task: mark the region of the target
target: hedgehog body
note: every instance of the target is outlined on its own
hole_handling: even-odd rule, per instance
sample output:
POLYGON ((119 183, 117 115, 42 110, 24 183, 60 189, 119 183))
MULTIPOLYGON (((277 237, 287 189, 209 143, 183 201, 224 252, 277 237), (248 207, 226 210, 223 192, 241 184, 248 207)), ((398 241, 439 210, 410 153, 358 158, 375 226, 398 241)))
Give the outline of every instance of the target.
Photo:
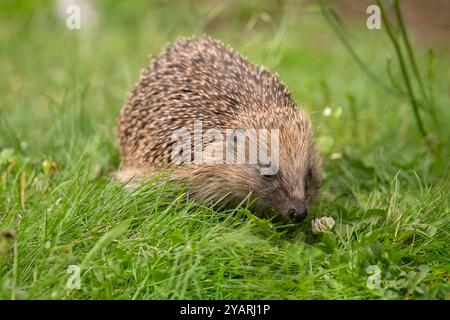
MULTIPOLYGON (((248 196, 255 199, 255 211, 268 212, 274 211, 287 220, 297 222, 306 218, 307 208, 318 189, 321 175, 320 160, 314 145, 311 125, 308 115, 296 105, 284 84, 274 75, 262 67, 256 66, 230 48, 218 41, 207 37, 197 38, 183 38, 168 46, 160 55, 153 59, 149 67, 143 70, 139 80, 122 111, 119 121, 118 131, 120 142, 122 162, 118 176, 124 181, 146 179, 159 170, 169 168, 173 170, 171 175, 175 181, 188 183, 188 193, 200 201, 213 202, 218 201, 236 205, 248 196), (261 175, 261 162, 231 164, 226 162, 174 164, 173 154, 175 143, 172 133, 183 128, 194 133, 196 123, 201 123, 203 132, 212 129, 225 134, 225 130, 234 129, 277 130, 278 141, 270 146, 271 152, 277 147, 278 156, 276 160, 277 171, 269 175, 261 175)), ((194 137, 192 147, 200 144, 202 151, 210 143, 223 145, 223 141, 196 141, 194 137)), ((258 143, 249 138, 244 145, 249 149, 255 148, 258 143)))

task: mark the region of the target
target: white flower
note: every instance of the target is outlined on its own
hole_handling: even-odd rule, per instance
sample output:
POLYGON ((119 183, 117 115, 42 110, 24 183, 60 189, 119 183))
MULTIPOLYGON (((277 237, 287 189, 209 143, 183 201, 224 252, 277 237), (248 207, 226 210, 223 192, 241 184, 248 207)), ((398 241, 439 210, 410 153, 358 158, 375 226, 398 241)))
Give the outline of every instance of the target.
POLYGON ((323 112, 323 115, 326 117, 331 116, 331 115, 333 111, 331 107, 326 107, 323 112))
POLYGON ((322 234, 326 232, 331 230, 334 226, 335 224, 335 220, 331 217, 325 217, 327 216, 316 219, 311 220, 312 233, 315 234, 322 234))

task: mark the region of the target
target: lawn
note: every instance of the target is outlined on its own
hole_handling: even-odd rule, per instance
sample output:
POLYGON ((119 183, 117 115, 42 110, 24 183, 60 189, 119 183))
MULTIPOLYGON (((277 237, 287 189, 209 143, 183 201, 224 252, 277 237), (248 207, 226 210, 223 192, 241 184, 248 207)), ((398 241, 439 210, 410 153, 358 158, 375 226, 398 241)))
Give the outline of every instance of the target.
MULTIPOLYGON (((165 2, 123 1, 97 2, 97 23, 83 24, 81 30, 70 30, 56 14, 53 1, 5 1, 0 7, 0 299, 445 299, 449 298, 450 253, 449 249, 450 125, 450 52, 448 47, 437 47, 433 85, 434 97, 443 147, 440 156, 430 153, 421 138, 408 102, 388 94, 364 74, 338 40, 314 4, 306 10, 291 1, 285 5, 269 2, 249 1, 244 4, 209 1, 194 4, 184 1, 165 2), (205 33, 228 43, 251 60, 276 72, 289 88, 298 104, 309 111, 323 158, 325 175, 320 194, 303 226, 295 227, 256 217, 245 207, 219 211, 184 198, 182 188, 153 180, 131 193, 112 178, 120 163, 116 131, 117 117, 142 68, 169 42, 179 37, 205 33), (319 236, 311 233, 311 219, 331 215, 337 222, 332 231, 319 236)), ((393 54, 393 48, 383 30, 368 30, 364 23, 345 21, 355 49, 375 74, 386 80, 386 55, 393 54)), ((427 48, 415 40, 414 45, 421 70, 427 71, 427 48)))

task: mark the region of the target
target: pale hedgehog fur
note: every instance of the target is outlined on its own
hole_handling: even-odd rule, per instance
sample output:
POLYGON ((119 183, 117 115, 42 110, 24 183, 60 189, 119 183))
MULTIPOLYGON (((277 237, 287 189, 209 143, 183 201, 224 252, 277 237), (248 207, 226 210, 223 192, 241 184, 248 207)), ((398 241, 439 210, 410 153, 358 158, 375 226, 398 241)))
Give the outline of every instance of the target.
POLYGON ((158 56, 152 60, 150 67, 144 69, 121 114, 118 129, 122 159, 121 168, 118 174, 119 179, 125 181, 144 179, 150 177, 158 170, 172 168, 173 181, 188 183, 188 193, 198 200, 212 203, 218 201, 236 205, 248 196, 255 200, 254 210, 265 212, 275 211, 283 218, 298 221, 304 220, 308 206, 319 187, 321 176, 320 158, 315 148, 311 124, 308 115, 296 105, 285 85, 274 75, 262 67, 256 66, 226 45, 209 37, 183 38, 170 45, 158 56), (232 128, 263 128, 279 130, 279 171, 271 177, 262 176, 258 165, 214 164, 187 164, 175 166, 170 163, 173 143, 171 135, 175 130, 185 126, 192 133, 195 119, 202 121, 203 130, 214 128, 222 131, 232 128), (301 217, 292 218, 293 208, 300 210, 301 217))

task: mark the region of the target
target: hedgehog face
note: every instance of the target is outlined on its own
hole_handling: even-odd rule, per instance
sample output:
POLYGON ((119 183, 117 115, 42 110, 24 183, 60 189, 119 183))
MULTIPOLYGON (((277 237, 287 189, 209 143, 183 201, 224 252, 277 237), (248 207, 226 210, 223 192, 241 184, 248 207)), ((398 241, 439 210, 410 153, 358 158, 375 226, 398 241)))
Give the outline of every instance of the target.
POLYGON ((312 139, 309 127, 303 124, 300 131, 298 127, 288 128, 288 127, 280 129, 280 140, 279 144, 280 148, 278 171, 272 175, 259 175, 255 182, 255 186, 252 191, 262 206, 274 209, 284 220, 297 223, 302 221, 306 218, 308 208, 319 188, 321 178, 320 159, 315 149, 312 139))
POLYGON ((292 168, 293 163, 298 161, 298 159, 282 159, 279 171, 273 175, 261 175, 259 178, 258 187, 252 192, 257 198, 261 205, 275 210, 277 214, 287 221, 298 223, 303 221, 307 216, 307 210, 319 188, 320 178, 319 170, 316 164, 318 160, 312 160, 315 156, 311 156, 312 158, 305 157, 303 166, 292 168))

